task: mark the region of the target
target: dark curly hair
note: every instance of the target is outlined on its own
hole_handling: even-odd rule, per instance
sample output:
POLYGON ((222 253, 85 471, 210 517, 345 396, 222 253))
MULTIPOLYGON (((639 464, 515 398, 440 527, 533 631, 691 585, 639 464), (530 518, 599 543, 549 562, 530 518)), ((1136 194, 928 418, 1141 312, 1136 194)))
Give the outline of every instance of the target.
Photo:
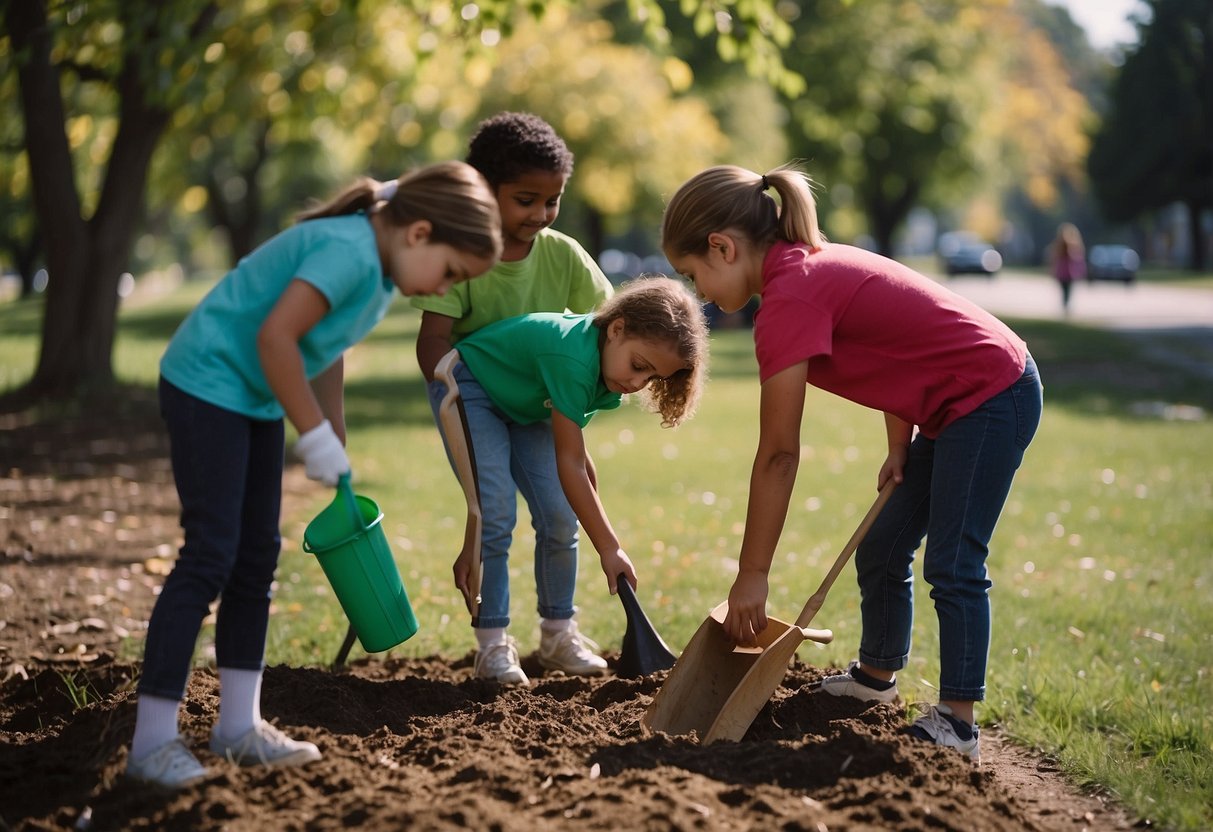
POLYGON ((535 170, 563 174, 567 179, 573 172, 574 156, 565 143, 550 125, 540 117, 529 113, 502 112, 481 122, 470 140, 466 161, 480 172, 494 189, 504 184, 516 181, 524 175, 535 170))

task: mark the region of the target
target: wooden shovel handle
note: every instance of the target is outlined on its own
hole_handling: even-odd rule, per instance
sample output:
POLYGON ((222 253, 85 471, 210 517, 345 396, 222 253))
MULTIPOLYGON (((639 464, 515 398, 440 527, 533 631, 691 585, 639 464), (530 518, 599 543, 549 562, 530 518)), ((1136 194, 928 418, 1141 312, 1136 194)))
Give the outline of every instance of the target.
POLYGON ((859 544, 867 534, 895 488, 895 482, 891 477, 881 490, 872 506, 868 511, 851 537, 847 542, 817 591, 809 598, 795 622, 798 627, 805 628, 811 622, 822 605, 829 590, 859 544))
POLYGON ((461 357, 456 350, 451 350, 435 365, 434 376, 446 385, 447 391, 439 406, 439 418, 467 504, 468 516, 465 531, 465 545, 459 557, 470 556, 471 562, 467 588, 463 587, 466 603, 475 623, 478 618, 482 577, 481 540, 483 528, 483 520, 473 444, 463 408, 460 391, 454 377, 454 367, 461 357))

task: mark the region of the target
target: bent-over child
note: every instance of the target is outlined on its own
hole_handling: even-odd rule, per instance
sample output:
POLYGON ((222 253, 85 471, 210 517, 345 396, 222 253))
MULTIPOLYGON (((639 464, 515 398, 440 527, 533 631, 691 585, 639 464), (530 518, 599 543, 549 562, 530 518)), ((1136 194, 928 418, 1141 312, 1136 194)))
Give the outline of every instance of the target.
MULTIPOLYGON (((466 336, 496 321, 533 312, 589 313, 612 294, 614 288, 590 255, 572 238, 553 229, 565 187, 573 170, 574 156, 548 122, 531 113, 503 112, 481 122, 470 141, 466 161, 482 173, 494 191, 502 218, 504 248, 501 261, 486 275, 439 298, 416 299, 412 304, 423 311, 416 348, 436 421, 445 387, 432 377, 437 362, 466 336)), ((577 517, 560 487, 549 419, 511 423, 494 439, 500 452, 489 455, 473 429, 473 440, 480 452, 482 529, 481 545, 488 558, 506 557, 517 521, 517 494, 523 494, 534 526, 536 578, 542 600, 548 594, 541 587, 549 570, 563 575, 576 564, 579 540, 577 517)), ((587 643, 563 606, 550 607, 540 600, 541 627, 548 636, 545 660, 551 667, 572 675, 597 675, 606 671, 606 661, 587 643)), ((505 646, 504 621, 474 628, 479 649, 475 672, 480 678, 518 684, 526 678, 505 646)))
POLYGON ((990 630, 988 545, 1017 470, 1041 416, 1041 383, 1024 341, 994 316, 906 266, 855 247, 828 243, 819 230, 810 181, 789 165, 763 175, 735 166, 718 166, 696 175, 678 190, 664 212, 662 246, 672 265, 693 282, 699 294, 727 312, 742 308, 754 294, 762 297, 753 332, 760 375, 760 438, 754 462, 738 574, 729 593, 725 630, 737 644, 752 645, 767 623, 768 572, 786 517, 800 458, 800 433, 807 383, 884 413, 889 451, 876 476, 878 489, 891 478, 898 484, 854 556, 861 595, 862 632, 858 655, 846 674, 825 678, 822 690, 870 701, 892 701, 897 695, 895 672, 906 666, 912 637, 912 559, 925 535, 923 566, 940 625, 939 702, 910 728, 918 737, 979 757, 973 703, 984 699, 990 630))
POLYGON ((136 779, 172 789, 194 782, 208 773, 178 733, 178 718, 202 621, 216 597, 215 655, 220 683, 219 718, 211 734, 210 751, 242 765, 299 765, 321 757, 315 744, 290 738, 261 717, 260 696, 272 582, 280 551, 279 521, 284 454, 284 415, 300 434, 295 448, 311 478, 332 486, 351 469, 344 447, 343 353, 383 319, 396 290, 405 295, 438 294, 491 268, 501 251, 500 220, 494 197, 480 174, 460 161, 425 167, 383 184, 364 178, 327 203, 301 214, 298 222, 246 256, 198 304, 172 337, 160 364, 159 403, 169 433, 172 468, 180 500, 184 543, 151 614, 138 690, 137 717, 126 773, 136 779))
MULTIPOLYGON (((593 314, 534 313, 504 320, 482 328, 460 341, 454 377, 463 399, 482 494, 487 513, 504 491, 512 496, 515 479, 525 489, 558 489, 595 547, 611 594, 620 575, 636 586, 635 569, 612 526, 600 499, 596 470, 581 432, 597 411, 618 408, 624 395, 643 392, 665 427, 676 426, 694 414, 706 375, 709 338, 701 306, 679 281, 661 276, 632 280, 593 314), (509 457, 524 453, 546 456, 555 480, 538 484, 518 474, 509 457), (520 446, 511 436, 518 427, 543 424, 553 441, 520 446)), ((512 685, 529 685, 514 638, 508 636, 509 602, 508 546, 483 548, 483 577, 476 633, 480 645, 475 660, 476 676, 512 685)), ((541 622, 538 661, 546 669, 569 672, 571 632, 578 642, 574 597, 578 566, 575 547, 571 557, 564 551, 538 553, 534 565, 541 622)), ((470 555, 465 550, 455 562, 455 582, 469 602, 470 555)), ((577 668, 586 675, 595 669, 577 668)))

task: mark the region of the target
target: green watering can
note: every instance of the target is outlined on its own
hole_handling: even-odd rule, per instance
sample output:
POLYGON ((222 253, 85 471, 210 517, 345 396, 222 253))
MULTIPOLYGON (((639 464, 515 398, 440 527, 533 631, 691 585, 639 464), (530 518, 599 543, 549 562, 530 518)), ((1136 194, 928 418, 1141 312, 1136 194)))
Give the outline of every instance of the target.
POLYGON ((368 652, 380 652, 400 644, 418 631, 418 623, 411 607, 382 526, 383 514, 373 499, 353 493, 348 474, 339 479, 336 498, 305 528, 303 550, 316 556, 331 585, 363 648, 368 652))

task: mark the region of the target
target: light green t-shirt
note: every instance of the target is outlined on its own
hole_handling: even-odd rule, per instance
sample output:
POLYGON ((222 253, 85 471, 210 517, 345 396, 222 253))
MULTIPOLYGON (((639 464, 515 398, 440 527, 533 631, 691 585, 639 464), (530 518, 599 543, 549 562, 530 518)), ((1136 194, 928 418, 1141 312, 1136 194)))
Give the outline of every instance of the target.
POLYGON ((171 384, 200 399, 255 419, 272 420, 282 418, 283 410, 267 384, 255 340, 265 319, 292 279, 299 278, 314 286, 327 300, 331 308, 299 342, 309 380, 328 368, 348 347, 361 340, 386 314, 394 295, 394 284, 384 276, 371 223, 363 213, 304 221, 285 230, 246 256, 200 301, 174 334, 160 363, 160 372, 171 384))
POLYGON ((463 361, 498 408, 516 423, 527 424, 549 419, 554 408, 583 428, 596 411, 619 408, 622 396, 609 390, 601 380, 600 331, 593 323, 593 315, 535 313, 506 319, 481 328, 461 341, 458 348, 463 361))
POLYGON ((443 297, 416 297, 411 302, 415 308, 456 318, 451 334, 453 343, 489 324, 503 319, 533 312, 588 313, 613 294, 613 286, 590 255, 573 238, 546 227, 536 237, 531 250, 524 260, 499 263, 485 275, 456 285, 443 297))

